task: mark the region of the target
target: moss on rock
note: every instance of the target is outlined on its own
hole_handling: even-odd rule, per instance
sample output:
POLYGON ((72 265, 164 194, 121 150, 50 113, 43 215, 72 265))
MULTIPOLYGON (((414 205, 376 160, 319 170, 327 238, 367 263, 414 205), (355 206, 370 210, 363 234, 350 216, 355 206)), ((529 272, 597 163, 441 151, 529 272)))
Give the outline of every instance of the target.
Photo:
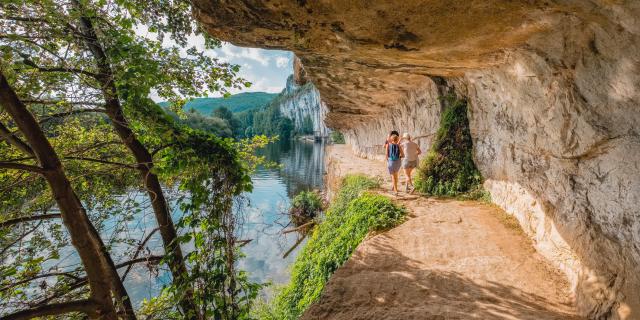
POLYGON ((467 102, 463 99, 459 99, 454 95, 450 94, 442 98, 445 106, 435 140, 429 152, 420 165, 416 180, 416 189, 420 192, 431 195, 444 196, 457 196, 478 189, 482 180, 481 174, 473 162, 473 145, 470 133, 467 115, 467 102))

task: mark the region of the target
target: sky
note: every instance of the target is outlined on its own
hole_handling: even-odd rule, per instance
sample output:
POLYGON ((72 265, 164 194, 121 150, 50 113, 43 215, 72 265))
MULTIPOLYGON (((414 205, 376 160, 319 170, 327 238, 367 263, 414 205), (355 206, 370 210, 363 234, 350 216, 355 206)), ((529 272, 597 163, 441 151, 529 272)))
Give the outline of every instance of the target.
MULTIPOLYGON (((267 50, 256 48, 252 48, 238 47, 228 43, 224 43, 221 48, 213 50, 213 53, 222 60, 227 61, 231 63, 240 65, 240 76, 253 83, 251 87, 241 91, 258 91, 274 93, 278 93, 285 87, 286 79, 292 72, 293 68, 292 64, 293 58, 293 54, 287 51, 273 50, 267 50)), ((239 89, 232 92, 235 93, 239 92, 239 89)))
MULTIPOLYGON (((221 61, 239 65, 240 69, 239 76, 252 83, 251 88, 235 89, 230 90, 232 94, 243 92, 261 92, 278 93, 285 87, 286 79, 293 71, 293 53, 286 51, 261 49, 235 46, 229 43, 223 43, 221 47, 213 50, 204 49, 204 37, 193 35, 188 37, 189 47, 194 46, 199 50, 205 52, 208 56, 220 59, 221 61)), ((149 32, 147 26, 140 25, 135 28, 138 35, 154 39, 158 39, 155 33, 149 32)), ((163 41, 163 45, 168 46, 176 44, 167 37, 163 41)), ((153 92, 151 98, 158 101, 158 97, 153 92)), ((210 96, 221 96, 219 94, 210 96)))

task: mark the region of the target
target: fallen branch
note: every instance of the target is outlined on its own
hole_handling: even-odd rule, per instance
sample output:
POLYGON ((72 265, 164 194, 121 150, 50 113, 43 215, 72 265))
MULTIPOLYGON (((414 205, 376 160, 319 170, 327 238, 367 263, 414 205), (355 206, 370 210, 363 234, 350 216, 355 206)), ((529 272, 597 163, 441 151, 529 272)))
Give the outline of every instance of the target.
POLYGON ((314 224, 315 224, 315 221, 313 220, 310 221, 302 225, 295 228, 282 231, 283 234, 285 234, 301 230, 314 224))
POLYGON ((287 257, 296 247, 302 243, 302 241, 307 237, 305 236, 301 236, 294 245, 283 255, 283 259, 287 258, 287 257))

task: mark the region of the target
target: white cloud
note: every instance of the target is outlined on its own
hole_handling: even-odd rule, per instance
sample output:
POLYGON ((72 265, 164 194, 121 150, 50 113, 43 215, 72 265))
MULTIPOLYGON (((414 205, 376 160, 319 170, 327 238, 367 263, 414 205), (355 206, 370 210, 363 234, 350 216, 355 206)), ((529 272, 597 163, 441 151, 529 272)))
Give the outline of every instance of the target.
POLYGON ((284 68, 288 67, 289 62, 289 58, 287 57, 277 57, 276 60, 276 66, 279 68, 284 68))
POLYGON ((219 49, 222 53, 221 57, 229 60, 233 58, 240 59, 246 59, 255 61, 259 63, 264 66, 268 66, 270 59, 269 57, 264 55, 264 50, 256 48, 244 48, 236 47, 230 44, 226 43, 219 49))
POLYGON ((269 62, 269 57, 264 56, 261 49, 255 48, 242 48, 239 56, 245 58, 253 60, 258 62, 264 66, 267 66, 269 62))
POLYGON ((282 86, 276 86, 267 84, 270 83, 267 78, 263 77, 256 81, 252 81, 252 84, 248 91, 255 91, 273 93, 278 93, 282 91, 282 86))

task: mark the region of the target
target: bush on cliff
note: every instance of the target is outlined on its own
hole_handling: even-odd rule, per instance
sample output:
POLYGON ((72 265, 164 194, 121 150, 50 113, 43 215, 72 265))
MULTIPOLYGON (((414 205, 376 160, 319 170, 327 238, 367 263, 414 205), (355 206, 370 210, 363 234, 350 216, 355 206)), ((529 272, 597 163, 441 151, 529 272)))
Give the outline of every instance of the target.
POLYGON ((456 98, 453 94, 444 97, 446 107, 442 115, 439 128, 435 139, 429 152, 420 165, 416 179, 416 189, 420 192, 431 195, 444 196, 458 196, 471 191, 475 192, 480 189, 481 175, 473 161, 472 151, 473 147, 467 115, 467 101, 456 98))
POLYGON ((345 140, 344 136, 341 132, 336 130, 331 132, 330 136, 332 143, 337 144, 345 144, 345 140))
POLYGON ((310 219, 312 219, 319 215, 323 208, 323 201, 321 197, 317 192, 311 191, 302 191, 293 198, 291 207, 289 212, 292 217, 292 219, 296 224, 300 224, 304 223, 310 219))
POLYGON ((387 197, 367 192, 366 190, 378 187, 378 182, 362 175, 352 175, 345 178, 338 194, 328 210, 324 221, 314 229, 310 238, 293 265, 290 283, 279 291, 277 295, 270 304, 258 307, 255 311, 257 318, 270 320, 296 319, 314 302, 319 298, 322 291, 330 276, 347 260, 358 245, 370 231, 389 229, 403 221, 405 214, 404 209, 396 206, 387 197))

